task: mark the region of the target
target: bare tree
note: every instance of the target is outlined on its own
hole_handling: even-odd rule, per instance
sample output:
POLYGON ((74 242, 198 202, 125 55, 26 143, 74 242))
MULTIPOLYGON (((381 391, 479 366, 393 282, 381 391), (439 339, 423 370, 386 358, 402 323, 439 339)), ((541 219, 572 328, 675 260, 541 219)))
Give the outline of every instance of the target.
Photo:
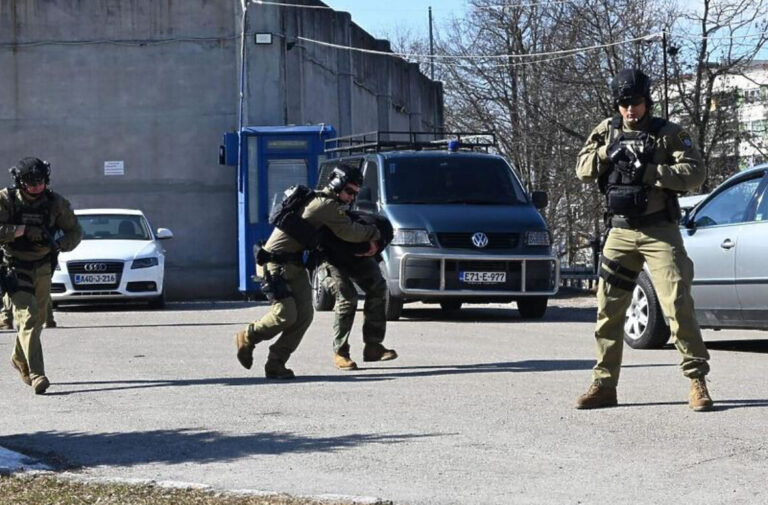
POLYGON ((728 83, 728 78, 734 76, 744 76, 768 40, 768 5, 765 0, 702 0, 701 11, 682 13, 675 24, 681 31, 677 46, 671 46, 672 79, 676 97, 672 113, 689 127, 708 167, 708 178, 703 189, 707 191, 733 172, 737 164, 738 146, 745 137, 738 124, 738 90, 728 83), (685 30, 686 25, 694 28, 685 30))

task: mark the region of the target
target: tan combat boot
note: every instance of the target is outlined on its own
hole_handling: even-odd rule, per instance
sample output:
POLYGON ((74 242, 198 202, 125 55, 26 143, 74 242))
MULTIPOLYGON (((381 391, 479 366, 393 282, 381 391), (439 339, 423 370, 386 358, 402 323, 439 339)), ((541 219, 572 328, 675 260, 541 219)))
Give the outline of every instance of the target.
POLYGON ((27 385, 32 386, 32 381, 29 374, 29 369, 26 362, 17 359, 12 357, 11 361, 12 365, 19 373, 23 382, 27 385))
POLYGON ((691 387, 689 395, 689 407, 695 411, 710 411, 713 407, 713 402, 709 394, 704 376, 699 378, 693 378, 691 381, 691 387))
POLYGON ((578 398, 576 408, 579 409, 592 409, 610 407, 617 405, 617 396, 616 387, 602 384, 598 381, 594 381, 587 392, 578 398))
POLYGON ((336 367, 341 370, 348 371, 355 370, 358 368, 356 364, 350 357, 348 350, 340 350, 334 354, 334 363, 336 367))
POLYGON ((275 379, 286 380, 295 378, 294 372, 290 369, 286 368, 284 363, 276 359, 268 359, 265 365, 265 376, 270 379, 275 379))
POLYGON ((249 369, 252 367, 253 361, 253 351, 255 346, 248 338, 247 331, 241 331, 235 334, 235 342, 237 350, 237 359, 244 368, 249 369))
POLYGON ((32 386, 35 394, 40 395, 44 394, 50 385, 49 379, 45 376, 37 376, 32 382, 32 386))
POLYGON ((363 354, 363 358, 365 362, 395 360, 398 356, 395 350, 387 349, 380 343, 374 344, 365 344, 363 354))

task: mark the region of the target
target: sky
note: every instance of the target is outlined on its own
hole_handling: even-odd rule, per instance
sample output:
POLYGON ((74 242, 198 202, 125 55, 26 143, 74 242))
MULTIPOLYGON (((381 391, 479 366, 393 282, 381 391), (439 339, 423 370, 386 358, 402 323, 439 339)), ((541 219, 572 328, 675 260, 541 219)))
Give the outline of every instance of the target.
POLYGON ((432 6, 434 27, 442 24, 453 16, 461 17, 467 4, 466 0, 322 0, 328 5, 337 10, 349 12, 354 22, 373 35, 380 38, 403 29, 409 30, 415 35, 428 35, 428 8, 432 6))

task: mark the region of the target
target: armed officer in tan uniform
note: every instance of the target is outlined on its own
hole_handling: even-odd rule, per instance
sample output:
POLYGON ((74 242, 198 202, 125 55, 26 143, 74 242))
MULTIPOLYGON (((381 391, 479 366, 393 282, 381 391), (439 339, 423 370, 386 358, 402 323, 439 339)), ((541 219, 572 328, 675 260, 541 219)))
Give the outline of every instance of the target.
POLYGON ((40 337, 50 301, 51 274, 59 251, 69 251, 75 248, 81 240, 82 230, 68 201, 46 187, 50 182, 50 164, 37 158, 29 157, 21 160, 11 171, 16 186, 0 190, 0 241, 4 255, 2 280, 5 288, 10 295, 18 330, 15 346, 12 355, 12 365, 19 373, 26 384, 31 385, 36 394, 43 394, 50 385, 45 373, 42 347, 40 337), (63 233, 57 241, 53 238, 60 229, 63 233))
POLYGON ((697 189, 705 179, 705 167, 687 132, 677 125, 651 115, 650 80, 642 71, 625 68, 612 81, 614 105, 619 114, 600 123, 590 135, 579 155, 576 171, 580 181, 596 181, 607 200, 606 226, 610 229, 602 251, 598 289, 598 312, 596 328, 597 362, 593 370, 593 382, 587 393, 578 398, 577 408, 587 409, 613 406, 617 404, 616 388, 621 368, 623 345, 623 325, 637 277, 646 262, 661 306, 668 319, 672 338, 682 357, 681 370, 691 381, 689 407, 698 411, 712 409, 712 402, 704 379, 709 370, 709 355, 701 337, 690 292, 694 266, 686 253, 678 227, 679 213, 677 193, 697 189))
POLYGON ((346 213, 340 195, 355 196, 359 190, 358 169, 341 165, 334 169, 329 187, 309 197, 309 202, 298 211, 295 216, 287 216, 279 222, 256 258, 264 267, 263 289, 272 303, 271 311, 259 320, 251 323, 235 335, 238 361, 249 370, 253 362, 252 354, 256 344, 281 334, 275 343, 270 346, 265 368, 265 377, 276 379, 292 379, 295 373, 284 366, 301 341, 313 318, 312 293, 307 270, 303 262, 303 251, 317 246, 317 230, 324 226, 341 239, 350 242, 370 242, 370 249, 363 255, 371 256, 377 253, 376 240, 380 237, 377 226, 353 222, 346 213), (341 187, 340 191, 334 191, 331 186, 341 187))

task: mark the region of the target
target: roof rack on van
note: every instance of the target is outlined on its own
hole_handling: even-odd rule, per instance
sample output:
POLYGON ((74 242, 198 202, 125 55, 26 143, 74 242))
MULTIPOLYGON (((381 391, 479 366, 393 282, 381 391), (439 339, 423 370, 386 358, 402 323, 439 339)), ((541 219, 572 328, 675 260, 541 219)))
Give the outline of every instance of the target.
POLYGON ((467 151, 476 151, 481 150, 487 153, 489 148, 497 146, 494 132, 442 132, 438 133, 430 132, 398 131, 372 131, 363 133, 329 139, 325 141, 325 152, 346 154, 372 152, 407 150, 443 150, 447 149, 467 151))

